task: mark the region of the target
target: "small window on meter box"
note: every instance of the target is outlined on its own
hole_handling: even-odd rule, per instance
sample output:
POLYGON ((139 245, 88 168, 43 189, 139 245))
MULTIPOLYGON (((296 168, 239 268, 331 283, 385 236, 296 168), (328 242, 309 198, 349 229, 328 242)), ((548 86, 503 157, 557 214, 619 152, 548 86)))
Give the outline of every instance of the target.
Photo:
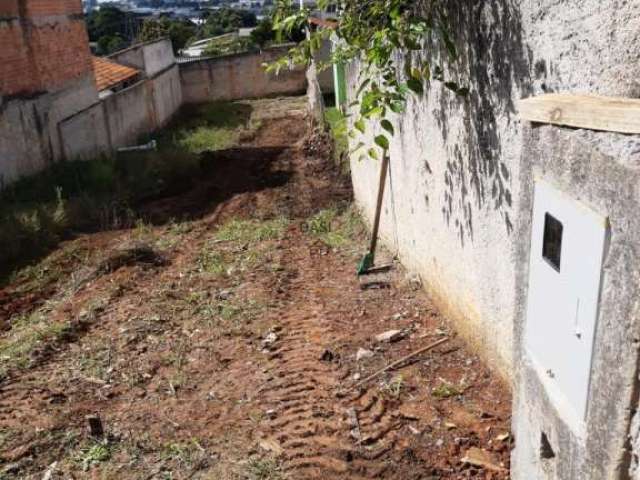
POLYGON ((543 257, 555 270, 560 271, 561 261, 563 226, 561 222, 548 213, 546 213, 544 227, 543 249, 542 253, 543 257))

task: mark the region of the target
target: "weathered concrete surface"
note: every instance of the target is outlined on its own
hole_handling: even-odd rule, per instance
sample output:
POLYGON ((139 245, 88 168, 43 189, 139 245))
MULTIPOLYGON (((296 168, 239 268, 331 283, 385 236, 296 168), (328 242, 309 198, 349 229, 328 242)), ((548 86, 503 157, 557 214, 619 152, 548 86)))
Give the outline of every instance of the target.
POLYGON ((115 62, 144 71, 147 77, 151 78, 175 64, 175 58, 171 41, 167 38, 137 44, 123 50, 116 52, 108 57, 115 62))
MULTIPOLYGON (((640 479, 640 421, 637 417, 629 431, 632 414, 638 408, 639 284, 638 254, 640 231, 637 213, 640 206, 638 138, 549 127, 532 130, 519 120, 514 103, 521 98, 548 92, 568 92, 640 97, 640 2, 614 1, 499 0, 491 2, 450 2, 449 9, 461 52, 459 66, 447 75, 472 89, 467 100, 458 98, 434 82, 421 98, 412 100, 405 113, 392 119, 397 131, 390 150, 391 162, 381 226, 382 241, 411 269, 418 272, 438 305, 456 321, 460 331, 514 386, 514 425, 516 445, 511 468, 514 480, 549 479, 640 479), (558 414, 520 347, 526 311, 533 173, 541 175, 611 219, 611 239, 606 254, 585 432, 582 437, 572 432, 558 414), (554 459, 541 459, 540 448, 543 431, 555 453, 554 459)), ((373 217, 379 162, 353 157, 351 164, 356 201, 370 221, 373 217)), ((357 64, 349 69, 350 101, 356 86, 357 64)), ((370 143, 376 125, 366 138, 370 143)))
POLYGON ((314 59, 318 67, 317 80, 323 94, 326 95, 334 92, 335 88, 333 68, 325 68, 329 61, 331 56, 332 44, 331 40, 325 40, 322 44, 321 49, 316 54, 314 59))
POLYGON ((183 102, 182 87, 178 65, 176 64, 158 74, 151 80, 153 93, 153 97, 155 116, 155 129, 160 128, 166 125, 171 118, 179 109, 183 102))
POLYGON ((178 68, 176 64, 152 78, 145 79, 130 87, 104 98, 91 107, 61 122, 59 126, 60 136, 64 146, 65 159, 90 159, 102 153, 108 153, 119 147, 134 144, 140 137, 165 126, 182 104, 182 93, 178 68))
POLYGON ((297 68, 293 70, 283 69, 278 75, 266 73, 263 65, 279 58, 286 53, 290 46, 281 46, 263 50, 260 54, 251 52, 189 62, 180 64, 180 71, 184 101, 188 103, 198 103, 210 101, 229 100, 264 97, 279 95, 304 93, 306 89, 306 83, 305 70, 297 68))
MULTIPOLYGON (((491 2, 450 2, 449 8, 461 51, 459 66, 447 75, 472 89, 467 100, 454 95, 435 82, 421 98, 410 101, 406 113, 393 119, 397 132, 391 147, 391 170, 381 228, 381 237, 408 267, 420 273, 428 290, 447 313, 456 320, 461 331, 506 378, 513 378, 514 326, 523 311, 516 293, 519 274, 516 266, 521 239, 513 228, 524 214, 528 222, 530 215, 520 209, 521 187, 522 126, 514 106, 517 99, 551 91, 587 92, 625 96, 639 95, 640 2, 594 0, 559 2, 552 0, 523 1, 499 0, 491 2)), ((356 201, 370 220, 373 216, 379 163, 368 159, 361 161, 353 157, 352 168, 356 201)), ((353 66, 348 73, 352 99, 358 66, 353 66)))
POLYGON ((111 142, 112 148, 134 144, 139 137, 155 129, 155 115, 152 92, 149 83, 143 81, 103 99, 111 142))
POLYGON ((59 128, 63 152, 65 159, 91 159, 111 150, 111 144, 109 134, 107 127, 104 103, 98 102, 92 106, 69 118, 60 122, 59 128))
POLYGON ((71 82, 59 90, 26 97, 0 97, 0 186, 23 176, 37 172, 52 162, 65 157, 58 128, 59 123, 66 119, 96 103, 98 99, 98 95, 93 74, 71 82))
MULTIPOLYGON (((637 214, 640 207, 640 137, 544 126, 525 129, 521 174, 522 190, 519 204, 521 220, 516 230, 522 241, 517 266, 519 273, 519 299, 526 304, 530 227, 527 220, 532 208, 534 178, 546 180, 571 197, 587 205, 610 221, 610 237, 605 253, 599 314, 596 329, 586 428, 583 435, 577 434, 568 427, 549 399, 522 346, 524 322, 516 322, 517 356, 520 360, 514 407, 514 427, 517 440, 513 460, 512 477, 516 479, 610 479, 625 478, 631 458, 626 450, 628 428, 633 409, 637 404, 637 365, 640 340, 640 265, 637 260, 640 249, 640 219, 637 214), (556 458, 542 459, 540 455, 540 441, 542 433, 546 434, 556 458)), ((633 451, 636 476, 639 450, 636 444, 633 451)), ((636 439, 640 431, 636 426, 632 433, 636 439)))

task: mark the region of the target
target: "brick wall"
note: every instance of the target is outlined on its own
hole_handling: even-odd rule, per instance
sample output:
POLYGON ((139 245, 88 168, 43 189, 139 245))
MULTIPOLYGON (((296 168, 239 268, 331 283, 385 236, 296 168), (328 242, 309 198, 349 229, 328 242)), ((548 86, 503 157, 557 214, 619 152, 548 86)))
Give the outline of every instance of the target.
POLYGON ((0 18, 7 17, 17 17, 19 12, 18 0, 3 0, 0 4, 0 18))
POLYGON ((54 91, 70 81, 92 74, 88 37, 82 15, 81 0, 1 0, 0 5, 0 43, 3 47, 0 51, 0 95, 30 94, 45 91, 54 91))

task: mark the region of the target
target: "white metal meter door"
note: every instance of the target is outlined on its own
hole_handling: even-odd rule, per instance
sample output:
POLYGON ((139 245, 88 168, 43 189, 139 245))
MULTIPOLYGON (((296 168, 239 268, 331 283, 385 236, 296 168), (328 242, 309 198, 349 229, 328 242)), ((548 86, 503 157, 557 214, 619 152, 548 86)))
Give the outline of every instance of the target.
POLYGON ((581 432, 586 417, 593 346, 598 308, 603 258, 607 232, 607 220, 584 205, 570 198, 544 181, 537 181, 535 186, 530 263, 527 320, 525 331, 525 348, 542 379, 550 397, 569 425, 581 432))

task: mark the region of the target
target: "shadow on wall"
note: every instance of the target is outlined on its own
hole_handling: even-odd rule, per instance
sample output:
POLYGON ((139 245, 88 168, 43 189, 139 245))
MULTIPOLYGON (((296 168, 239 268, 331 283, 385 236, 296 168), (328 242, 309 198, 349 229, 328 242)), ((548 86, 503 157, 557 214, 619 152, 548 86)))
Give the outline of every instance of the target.
MULTIPOLYGON (((531 61, 523 43, 520 11, 513 0, 496 0, 489 2, 478 0, 450 0, 447 7, 459 53, 457 65, 448 74, 461 85, 470 87, 469 97, 463 98, 445 92, 440 97, 440 103, 433 113, 444 144, 449 152, 444 177, 445 187, 442 212, 445 223, 457 229, 460 241, 464 247, 465 239, 473 240, 474 229, 473 212, 486 208, 493 209, 502 217, 507 234, 511 234, 514 228, 510 214, 513 200, 510 185, 513 167, 502 147, 515 136, 504 130, 516 113, 514 99, 531 92, 530 67, 531 61), (463 115, 461 138, 451 138, 449 130, 454 119, 459 123, 459 115, 463 115)), ((425 159, 424 168, 427 174, 432 175, 431 167, 425 159)), ((440 51, 434 60, 444 59, 445 52, 440 51)), ((512 162, 519 160, 512 156, 512 162)), ((429 197, 424 199, 429 205, 429 197)))

